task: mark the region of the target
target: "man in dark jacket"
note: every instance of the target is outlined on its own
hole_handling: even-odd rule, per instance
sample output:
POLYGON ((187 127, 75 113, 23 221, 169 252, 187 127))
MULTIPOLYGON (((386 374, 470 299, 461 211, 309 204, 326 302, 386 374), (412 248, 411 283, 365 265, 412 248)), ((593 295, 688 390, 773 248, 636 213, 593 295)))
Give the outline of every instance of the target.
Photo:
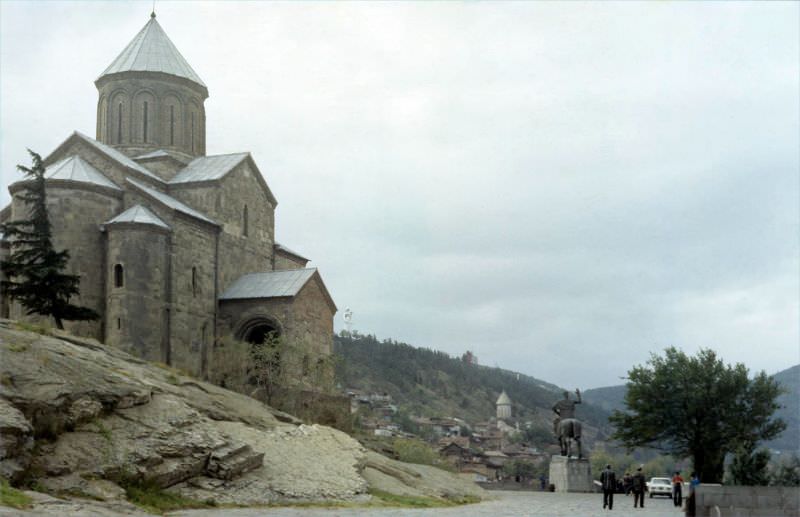
POLYGON ((634 494, 634 507, 640 506, 642 509, 644 506, 644 494, 646 490, 646 481, 641 467, 639 467, 633 477, 633 485, 632 489, 634 494))
POLYGON ((615 472, 611 469, 611 465, 607 464, 605 469, 601 474, 600 479, 603 491, 603 508, 608 507, 609 510, 613 509, 613 499, 616 488, 616 481, 615 472))

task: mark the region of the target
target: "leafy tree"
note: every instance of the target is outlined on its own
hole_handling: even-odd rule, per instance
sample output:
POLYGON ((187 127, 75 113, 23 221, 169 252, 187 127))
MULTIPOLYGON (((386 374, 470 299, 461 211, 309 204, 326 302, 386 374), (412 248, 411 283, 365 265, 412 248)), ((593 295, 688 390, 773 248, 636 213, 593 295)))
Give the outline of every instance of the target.
POLYGON ((609 420, 616 428, 614 437, 629 449, 641 446, 649 446, 678 457, 691 457, 702 482, 721 482, 724 470, 723 461, 726 453, 733 452, 741 445, 774 438, 786 427, 783 421, 771 416, 779 407, 776 400, 781 391, 778 384, 762 371, 750 380, 747 369, 743 364, 725 365, 712 350, 702 350, 693 358, 674 348, 666 349, 664 357, 653 355, 646 366, 637 366, 628 372, 627 392, 625 396, 626 412, 615 411, 609 420))
POLYGON ((45 170, 40 155, 28 149, 32 159, 32 167, 18 166, 30 181, 26 186, 24 193, 18 196, 29 205, 28 219, 13 220, 2 225, 2 230, 10 240, 12 250, 8 259, 1 262, 0 266, 8 277, 2 284, 2 288, 10 298, 19 301, 29 314, 37 314, 53 317, 58 328, 63 329, 63 320, 94 320, 100 316, 92 309, 71 304, 70 298, 79 294, 80 276, 63 273, 70 256, 68 250, 56 251, 53 246, 50 223, 46 208, 45 170))
POLYGON ((775 468, 770 477, 770 485, 775 486, 800 486, 800 458, 795 453, 787 459, 782 459, 775 468))
POLYGON ((765 486, 769 484, 769 479, 768 467, 771 456, 769 450, 764 448, 756 449, 754 444, 750 443, 740 445, 737 449, 729 468, 730 479, 733 485, 765 486))
POLYGON ((284 385, 291 374, 297 375, 299 372, 294 371, 290 373, 285 360, 286 348, 285 340, 274 332, 269 332, 260 343, 252 344, 250 354, 252 361, 252 368, 250 372, 253 376, 256 384, 263 390, 268 404, 272 404, 276 395, 280 389, 284 385))

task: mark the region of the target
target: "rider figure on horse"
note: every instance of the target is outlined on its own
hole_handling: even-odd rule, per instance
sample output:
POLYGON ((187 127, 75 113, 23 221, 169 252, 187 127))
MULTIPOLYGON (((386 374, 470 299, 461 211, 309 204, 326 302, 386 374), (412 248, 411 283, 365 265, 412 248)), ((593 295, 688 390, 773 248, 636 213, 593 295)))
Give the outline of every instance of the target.
POLYGON ((554 433, 559 439, 562 450, 562 455, 568 455, 567 448, 567 443, 570 438, 576 439, 579 449, 579 457, 580 455, 580 424, 576 422, 577 432, 565 436, 564 430, 562 429, 561 422, 568 420, 572 421, 575 420, 575 405, 581 403, 581 397, 580 390, 576 388, 575 392, 577 400, 570 400, 569 392, 564 391, 564 398, 558 401, 554 404, 552 409, 557 416, 554 421, 554 433))

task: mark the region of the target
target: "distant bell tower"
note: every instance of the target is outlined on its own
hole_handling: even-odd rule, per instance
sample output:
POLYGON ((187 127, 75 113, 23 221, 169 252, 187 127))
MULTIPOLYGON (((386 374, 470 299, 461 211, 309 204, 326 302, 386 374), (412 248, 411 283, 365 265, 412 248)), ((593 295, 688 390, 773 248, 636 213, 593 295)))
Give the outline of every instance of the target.
POLYGON ((192 157, 205 155, 206 124, 204 102, 208 95, 207 87, 172 43, 152 13, 149 21, 95 82, 99 95, 97 111, 97 140, 114 147, 132 157, 160 149, 192 157))

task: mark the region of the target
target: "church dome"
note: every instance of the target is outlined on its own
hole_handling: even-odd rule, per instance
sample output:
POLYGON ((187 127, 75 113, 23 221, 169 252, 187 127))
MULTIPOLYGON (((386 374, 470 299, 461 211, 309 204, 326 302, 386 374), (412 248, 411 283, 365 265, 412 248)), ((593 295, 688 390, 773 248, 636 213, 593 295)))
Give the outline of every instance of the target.
POLYGON ((99 95, 97 111, 97 140, 113 147, 129 156, 138 156, 158 150, 175 153, 188 162, 192 158, 205 155, 206 124, 204 102, 208 97, 207 87, 175 46, 152 14, 150 19, 106 69, 95 82, 99 95))
POLYGON ((150 20, 99 77, 98 81, 109 75, 131 71, 144 72, 158 72, 186 79, 200 86, 205 90, 206 86, 197 74, 177 49, 160 25, 156 20, 155 14, 152 14, 150 20))
POLYGON ((505 391, 503 391, 500 395, 497 400, 496 405, 511 405, 511 401, 505 391))

